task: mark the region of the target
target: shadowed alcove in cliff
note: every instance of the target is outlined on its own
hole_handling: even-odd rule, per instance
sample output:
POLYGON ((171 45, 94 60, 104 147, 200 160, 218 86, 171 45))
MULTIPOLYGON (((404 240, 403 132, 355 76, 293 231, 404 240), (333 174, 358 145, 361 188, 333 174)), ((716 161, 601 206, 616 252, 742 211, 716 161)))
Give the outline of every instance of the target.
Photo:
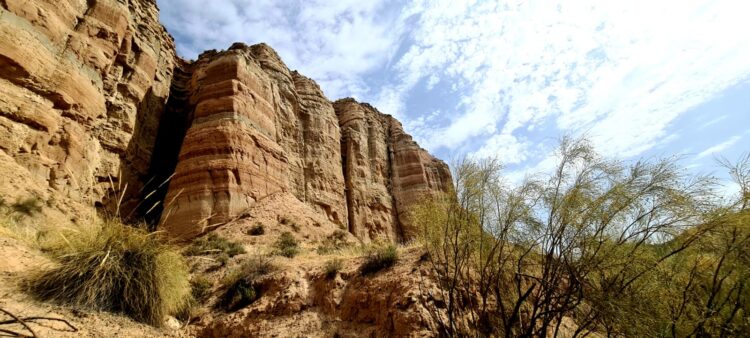
MULTIPOLYGON (((127 221, 145 221, 152 230, 160 218, 170 179, 176 167, 180 149, 186 131, 189 125, 191 110, 188 104, 188 94, 185 86, 190 77, 184 64, 175 67, 169 95, 165 103, 165 98, 157 96, 149 89, 138 107, 133 136, 121 161, 122 175, 121 189, 127 184, 127 189, 118 193, 125 195, 120 205, 120 217, 127 221)), ((110 205, 117 201, 109 201, 110 205)))

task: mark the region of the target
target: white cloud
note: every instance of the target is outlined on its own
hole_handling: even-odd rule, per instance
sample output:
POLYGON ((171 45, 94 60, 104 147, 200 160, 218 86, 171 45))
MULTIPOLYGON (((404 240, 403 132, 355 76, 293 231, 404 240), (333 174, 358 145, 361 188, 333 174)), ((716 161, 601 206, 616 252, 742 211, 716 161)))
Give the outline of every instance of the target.
POLYGON ((687 110, 710 99, 733 84, 750 77, 750 19, 750 2, 726 0, 654 1, 650 0, 616 1, 511 0, 507 1, 445 0, 308 1, 230 0, 210 2, 194 0, 158 0, 164 22, 177 39, 179 53, 190 58, 207 48, 227 48, 233 41, 266 42, 275 48, 289 66, 316 80, 332 100, 347 95, 371 102, 382 111, 397 116, 422 145, 430 150, 469 151, 478 156, 500 155, 507 162, 526 168, 543 168, 547 157, 538 145, 561 134, 587 134, 605 155, 637 156, 669 141, 678 131, 671 129, 673 122, 687 110), (412 102, 438 102, 422 111, 407 112, 412 102), (450 100, 434 100, 431 95, 438 90, 450 100))
POLYGON ((363 2, 350 0, 332 2, 320 0, 311 1, 231 0, 205 2, 201 0, 157 0, 161 10, 161 20, 176 38, 179 52, 183 57, 194 58, 205 49, 226 49, 234 42, 256 43, 265 41, 278 52, 290 68, 297 69, 320 84, 327 96, 335 99, 340 97, 361 95, 369 90, 362 76, 385 64, 395 51, 402 28, 395 20, 395 16, 387 11, 385 0, 363 2))
POLYGON ((696 158, 697 159, 703 158, 713 154, 719 153, 729 148, 738 142, 742 137, 741 135, 736 135, 723 142, 710 147, 706 149, 697 155, 696 158))
POLYGON ((506 164, 517 164, 526 161, 530 153, 534 151, 530 142, 515 137, 511 135, 499 133, 486 140, 481 148, 472 154, 473 156, 482 157, 491 157, 495 156, 502 160, 506 164))
MULTIPOLYGON (((476 154, 488 154, 493 150, 508 153, 529 141, 520 141, 525 133, 539 125, 551 122, 560 133, 589 134, 599 149, 607 155, 636 156, 652 148, 671 135, 670 124, 685 111, 713 97, 721 91, 750 76, 750 35, 741 33, 750 30, 750 23, 745 16, 750 10, 750 3, 733 1, 636 1, 620 2, 582 1, 534 1, 484 2, 450 0, 450 1, 414 1, 403 13, 418 16, 417 24, 409 33, 415 42, 393 67, 399 74, 392 87, 408 91, 418 85, 421 79, 439 78, 454 83, 454 87, 462 96, 458 112, 443 116, 445 127, 420 130, 415 137, 429 149, 462 147, 467 142, 483 137, 476 154)), ((403 108, 404 102, 391 104, 403 108)), ((408 100, 408 93, 399 98, 408 100)))

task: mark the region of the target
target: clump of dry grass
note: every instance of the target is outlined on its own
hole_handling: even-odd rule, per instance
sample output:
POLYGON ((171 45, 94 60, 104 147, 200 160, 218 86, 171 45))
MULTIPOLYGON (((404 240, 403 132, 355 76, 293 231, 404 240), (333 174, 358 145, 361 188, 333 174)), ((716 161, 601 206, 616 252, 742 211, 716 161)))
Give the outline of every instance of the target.
POLYGON ((28 291, 39 299, 79 307, 120 312, 127 314, 136 320, 154 325, 161 325, 166 315, 177 314, 190 305, 192 299, 187 267, 178 250, 161 242, 154 233, 125 225, 115 220, 108 220, 84 229, 69 229, 60 231, 58 244, 51 246, 51 255, 57 264, 51 268, 35 272, 28 277, 25 283, 28 291))
MULTIPOLYGON (((42 208, 41 200, 37 197, 29 197, 24 199, 20 199, 14 203, 10 205, 13 211, 18 213, 28 215, 26 216, 31 216, 37 213, 41 212, 42 208)), ((3 205, 4 207, 4 200, 3 205)))
POLYGON ((316 251, 320 255, 327 255, 341 250, 350 244, 346 242, 348 233, 343 230, 337 229, 323 241, 316 251))
POLYGON ((259 236, 264 234, 265 233, 265 229, 263 224, 259 222, 256 223, 256 224, 249 229, 247 233, 252 236, 259 236))
POLYGON ((334 258, 334 259, 327 261, 324 267, 325 276, 330 279, 334 278, 343 267, 343 261, 339 258, 334 258))
POLYGON ((365 261, 360 267, 360 271, 362 275, 371 274, 392 266, 398 261, 398 251, 396 245, 393 244, 389 244, 384 246, 375 246, 367 253, 365 261))
POLYGON ((192 294, 193 297, 196 301, 201 302, 205 301, 210 295, 210 290, 213 286, 213 282, 204 276, 198 276, 190 281, 192 294))
POLYGON ((217 254, 225 254, 232 258, 237 255, 247 253, 241 243, 231 241, 214 233, 209 233, 208 235, 199 238, 194 241, 185 252, 186 255, 193 256, 217 254))

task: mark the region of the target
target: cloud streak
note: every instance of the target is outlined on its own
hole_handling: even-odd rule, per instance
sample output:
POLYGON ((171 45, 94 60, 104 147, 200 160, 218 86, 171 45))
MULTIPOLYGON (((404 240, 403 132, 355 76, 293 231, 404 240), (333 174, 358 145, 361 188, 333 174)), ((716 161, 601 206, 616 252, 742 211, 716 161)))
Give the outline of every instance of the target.
POLYGON ((695 159, 700 159, 706 157, 710 155, 719 153, 729 148, 738 142, 742 138, 741 134, 736 136, 732 137, 727 140, 723 142, 710 147, 706 149, 697 155, 695 159))

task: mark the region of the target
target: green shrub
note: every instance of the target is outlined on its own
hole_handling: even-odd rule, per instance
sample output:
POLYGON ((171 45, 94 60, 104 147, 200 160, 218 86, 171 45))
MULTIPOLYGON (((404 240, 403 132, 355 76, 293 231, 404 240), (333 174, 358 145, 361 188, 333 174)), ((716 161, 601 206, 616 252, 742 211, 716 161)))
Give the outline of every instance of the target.
POLYGON ((340 258, 336 258, 327 262, 326 263, 324 269, 326 277, 329 278, 334 278, 337 274, 343 267, 343 262, 340 258))
POLYGON ((277 250, 277 254, 285 257, 292 258, 299 253, 299 244, 293 235, 289 232, 283 232, 275 244, 277 250))
POLYGON ((262 290, 258 282, 259 278, 275 270, 275 267, 267 256, 253 256, 243 262, 241 266, 227 275, 222 281, 222 286, 225 290, 224 294, 220 302, 221 307, 228 311, 234 311, 250 304, 259 298, 262 290))
POLYGON ((396 246, 392 244, 385 246, 377 247, 369 252, 366 257, 366 260, 360 268, 360 272, 364 275, 371 274, 392 266, 398 261, 398 252, 396 246))
POLYGON ((217 254, 219 255, 223 253, 231 257, 233 257, 237 255, 246 253, 245 249, 240 243, 227 240, 227 239, 220 236, 215 233, 211 233, 206 236, 196 239, 192 244, 185 252, 186 255, 193 256, 217 254))
POLYGON ((258 222, 248 230, 248 234, 252 236, 256 236, 263 235, 265 232, 264 226, 263 224, 258 222))
POLYGON ((190 281, 192 293, 194 299, 200 302, 205 301, 210 294, 210 290, 213 284, 209 279, 203 276, 199 276, 190 281))
POLYGON ((107 221, 90 229, 69 230, 63 234, 66 242, 50 251, 57 265, 51 268, 32 274, 25 282, 27 290, 39 299, 80 307, 122 312, 139 321, 160 326, 165 316, 179 313, 191 303, 191 288, 188 279, 188 269, 177 249, 160 242, 154 234, 113 221, 107 221))
POLYGON ((338 250, 340 250, 348 245, 346 240, 348 233, 345 231, 338 229, 328 236, 316 250, 317 253, 321 255, 326 255, 338 250))
POLYGON ((41 202, 39 198, 35 197, 30 197, 25 199, 17 201, 11 205, 12 210, 18 213, 27 214, 25 215, 31 216, 37 213, 41 212, 42 208, 41 202))

